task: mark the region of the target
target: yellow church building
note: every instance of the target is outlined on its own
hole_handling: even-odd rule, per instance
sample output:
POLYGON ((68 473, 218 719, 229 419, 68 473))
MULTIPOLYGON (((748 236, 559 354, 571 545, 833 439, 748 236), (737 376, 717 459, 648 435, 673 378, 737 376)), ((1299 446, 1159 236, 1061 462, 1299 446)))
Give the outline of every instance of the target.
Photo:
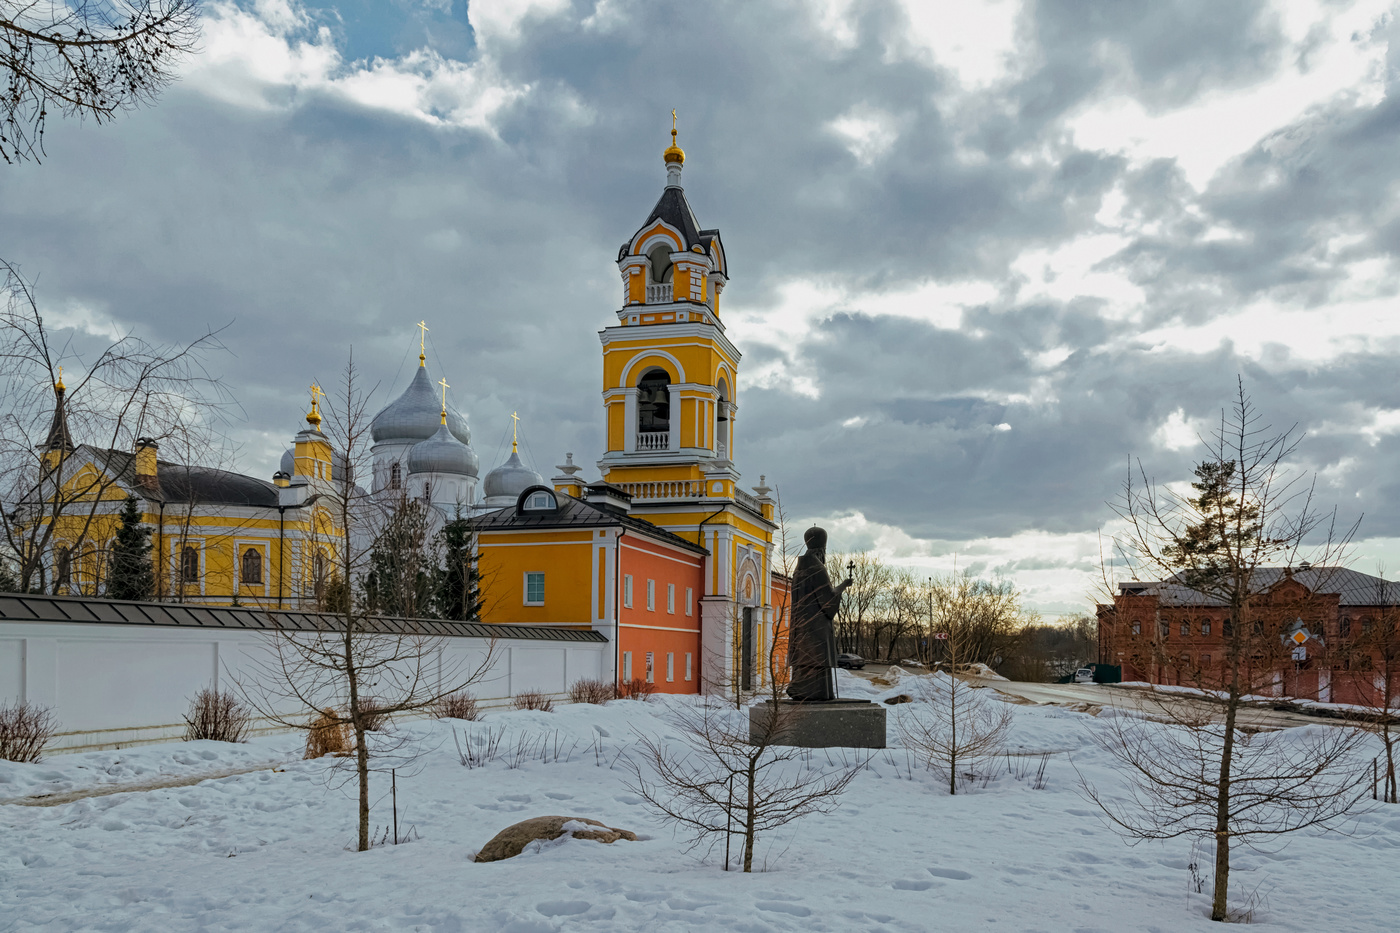
MULTIPOLYGON (((659 692, 723 692, 761 687, 781 660, 768 655, 782 622, 785 580, 775 542, 775 502, 764 482, 746 492, 734 463, 741 354, 727 336, 719 300, 729 281, 729 265, 719 230, 700 228, 680 182, 685 159, 672 129, 672 145, 662 153, 667 180, 655 207, 616 254, 622 289, 615 323, 602 329, 604 451, 596 463, 599 480, 587 481, 570 453, 549 483, 521 460, 517 449, 478 483, 478 460, 466 422, 432 386, 423 352, 411 383, 373 418, 369 496, 421 498, 447 518, 459 508, 473 519, 484 598, 483 621, 592 629, 611 641, 610 679, 645 682, 659 692)), ((346 539, 325 503, 346 465, 322 432, 315 391, 306 424, 270 481, 211 468, 179 465, 161 460, 156 442, 142 438, 127 452, 72 444, 64 420, 61 382, 48 450, 66 497, 81 507, 65 509, 54 534, 53 591, 101 595, 106 558, 126 496, 135 495, 152 536, 158 598, 211 603, 294 607, 315 599, 346 539)))

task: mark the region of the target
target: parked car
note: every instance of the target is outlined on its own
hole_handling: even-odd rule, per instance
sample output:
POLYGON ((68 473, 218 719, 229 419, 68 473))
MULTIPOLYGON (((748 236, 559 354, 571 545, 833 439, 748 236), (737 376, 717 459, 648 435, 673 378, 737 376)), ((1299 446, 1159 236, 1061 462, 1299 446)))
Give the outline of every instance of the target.
POLYGON ((850 653, 839 653, 837 660, 837 664, 839 668, 844 668, 854 670, 859 670, 864 668, 866 662, 864 658, 856 654, 850 653))
POLYGON ((1077 670, 1074 675, 1074 683, 1079 684, 1090 684, 1094 683, 1094 672, 1092 668, 1085 667, 1077 670))

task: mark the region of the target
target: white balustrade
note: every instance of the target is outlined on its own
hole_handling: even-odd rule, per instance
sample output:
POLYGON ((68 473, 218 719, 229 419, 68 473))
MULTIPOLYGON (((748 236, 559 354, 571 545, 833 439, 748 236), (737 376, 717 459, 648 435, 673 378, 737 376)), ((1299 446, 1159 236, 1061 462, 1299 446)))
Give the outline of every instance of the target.
POLYGON ((669 449, 669 432, 637 432, 636 451, 663 451, 669 449))
POLYGON ((669 283, 663 284, 647 284, 647 303, 668 303, 673 301, 673 284, 669 283))

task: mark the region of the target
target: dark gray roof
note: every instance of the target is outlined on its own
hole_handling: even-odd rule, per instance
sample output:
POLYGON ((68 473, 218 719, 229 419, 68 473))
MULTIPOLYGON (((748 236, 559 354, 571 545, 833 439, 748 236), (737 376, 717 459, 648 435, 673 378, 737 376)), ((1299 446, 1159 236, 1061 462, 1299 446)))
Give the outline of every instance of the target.
MULTIPOLYGON (((1400 606, 1400 584, 1346 568, 1317 566, 1306 569, 1293 568, 1291 577, 1316 594, 1338 594, 1340 606, 1400 606)), ((1214 596, 1196 591, 1177 581, 1179 576, 1166 581, 1137 583, 1128 581, 1120 582, 1120 592, 1141 587, 1141 595, 1158 596, 1164 606, 1221 606, 1225 602, 1214 596)), ((1284 579, 1288 569, 1283 567, 1260 567, 1255 570, 1254 590, 1268 590, 1284 579)))
MULTIPOLYGON (((682 188, 667 186, 649 216, 639 229, 644 229, 657 220, 663 221, 681 232, 684 242, 683 249, 688 250, 699 244, 707 253, 714 253, 713 244, 720 239, 720 231, 716 229, 699 229, 697 221, 682 188)), ((618 260, 622 259, 630 246, 630 240, 619 249, 618 260)), ((728 276, 727 256, 723 272, 728 276)))
MULTIPOLYGON (((281 629, 292 631, 341 631, 342 617, 328 613, 248 608, 216 607, 188 604, 119 601, 77 597, 42 596, 22 594, 0 594, 0 622, 57 622, 236 629, 263 631, 281 629)), ((607 642, 606 637, 598 631, 540 626, 462 622, 442 620, 374 617, 367 628, 376 633, 574 642, 607 642)))
POLYGON ((560 493, 554 493, 559 504, 558 510, 538 511, 519 511, 517 507, 508 507, 485 515, 475 523, 480 530, 501 530, 509 528, 621 527, 702 554, 710 553, 706 548, 647 521, 608 507, 597 505, 560 493))
POLYGON ((115 449, 87 448, 98 461, 122 484, 153 501, 218 505, 276 507, 279 501, 277 487, 268 481, 219 469, 157 461, 157 483, 154 489, 137 482, 134 453, 115 449))

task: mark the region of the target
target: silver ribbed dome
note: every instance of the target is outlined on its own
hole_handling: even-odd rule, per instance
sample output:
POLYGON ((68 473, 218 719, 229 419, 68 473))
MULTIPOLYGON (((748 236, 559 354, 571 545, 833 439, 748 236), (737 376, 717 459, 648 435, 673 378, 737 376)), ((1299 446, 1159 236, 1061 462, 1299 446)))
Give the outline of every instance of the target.
MULTIPOLYGON (((373 442, 400 441, 419 441, 429 439, 436 433, 441 421, 441 403, 428 378, 426 368, 420 365, 411 383, 402 395, 379 412, 370 423, 373 442)), ((449 408, 447 415, 449 430, 463 444, 470 444, 470 430, 465 419, 449 408)))
POLYGON ((483 482, 483 491, 486 497, 497 497, 501 496, 515 498, 528 487, 535 485, 545 485, 543 477, 523 464, 517 453, 513 451, 508 460, 488 473, 483 482))
POLYGON ((440 424, 438 430, 432 437, 413 446, 408 454, 408 470, 410 474, 427 473, 441 473, 467 475, 474 477, 478 476, 479 464, 478 457, 471 448, 454 437, 446 424, 440 424))
POLYGON ((280 465, 280 472, 290 475, 294 472, 295 458, 294 450, 289 448, 284 453, 281 458, 280 465))

